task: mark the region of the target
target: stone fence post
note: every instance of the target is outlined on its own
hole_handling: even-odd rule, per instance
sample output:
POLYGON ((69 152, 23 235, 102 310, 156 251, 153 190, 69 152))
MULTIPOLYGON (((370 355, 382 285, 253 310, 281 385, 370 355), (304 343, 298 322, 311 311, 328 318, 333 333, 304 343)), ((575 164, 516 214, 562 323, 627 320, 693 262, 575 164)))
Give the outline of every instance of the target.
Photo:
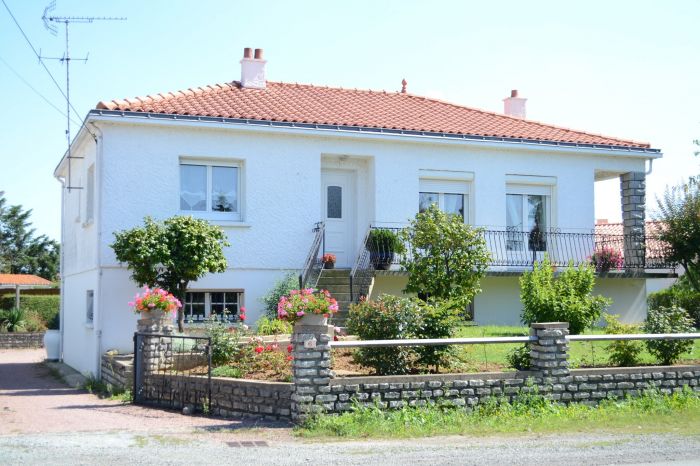
POLYGON ((569 335, 569 326, 568 322, 554 322, 552 323, 532 323, 530 327, 530 335, 537 337, 537 341, 530 343, 530 360, 531 370, 539 373, 541 377, 545 378, 556 377, 565 377, 569 376, 568 350, 569 348, 567 336, 569 335))
POLYGON ((140 336, 138 353, 133 356, 141 355, 137 365, 140 374, 135 374, 137 385, 141 386, 144 382, 143 376, 156 372, 160 369, 170 368, 173 362, 172 347, 172 338, 170 338, 174 330, 174 326, 170 314, 158 314, 154 312, 141 313, 142 318, 137 321, 137 333, 142 334, 155 334, 164 336, 140 336))
POLYGON ((644 266, 646 249, 645 244, 645 172, 629 172, 620 176, 620 186, 622 210, 624 242, 624 260, 626 269, 633 270, 644 266))
POLYGON ((293 388, 291 408, 292 419, 296 422, 302 422, 310 413, 319 412, 325 409, 333 410, 333 403, 338 396, 330 394, 330 379, 333 375, 331 370, 330 343, 334 334, 334 327, 330 325, 309 325, 299 321, 294 327, 291 342, 293 346, 293 388))

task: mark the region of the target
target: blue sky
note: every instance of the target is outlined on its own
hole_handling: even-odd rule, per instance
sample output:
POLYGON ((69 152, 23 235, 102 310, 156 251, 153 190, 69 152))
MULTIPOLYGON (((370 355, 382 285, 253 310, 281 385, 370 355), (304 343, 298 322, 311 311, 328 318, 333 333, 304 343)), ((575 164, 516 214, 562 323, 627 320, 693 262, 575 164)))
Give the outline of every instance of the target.
MULTIPOLYGON (((408 80, 408 91, 494 111, 502 111, 502 99, 514 88, 528 99, 528 117, 536 120, 614 136, 647 141, 664 152, 664 160, 656 162, 648 184, 648 208, 663 188, 699 171, 692 140, 700 138, 700 37, 699 33, 700 2, 694 1, 439 1, 233 1, 129 1, 93 2, 58 0, 55 15, 126 16, 129 21, 79 24, 72 27, 71 47, 74 58, 90 53, 88 63, 72 63, 72 101, 81 118, 100 100, 136 96, 240 79, 239 61, 244 46, 265 48, 270 80, 398 91, 402 77, 408 80)), ((64 109, 65 103, 0 3, 0 77, 4 111, 0 113, 0 186, 10 203, 18 203, 34 210, 33 220, 38 232, 60 237, 60 185, 51 175, 65 148, 65 117, 48 105, 12 72, 7 64, 56 106, 64 109)), ((55 37, 45 30, 40 17, 48 0, 5 0, 35 47, 50 56, 61 56, 65 47, 62 28, 55 37)), ((596 186, 596 217, 615 219, 619 217, 619 186, 614 180, 596 186)), ((65 68, 53 60, 46 64, 63 86, 65 68)))

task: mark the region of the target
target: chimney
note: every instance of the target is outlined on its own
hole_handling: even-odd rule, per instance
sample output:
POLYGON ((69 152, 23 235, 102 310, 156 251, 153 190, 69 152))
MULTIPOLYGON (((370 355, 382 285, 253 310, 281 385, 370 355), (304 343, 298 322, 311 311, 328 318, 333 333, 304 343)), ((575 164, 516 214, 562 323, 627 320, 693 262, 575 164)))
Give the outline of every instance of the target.
POLYGON ((253 54, 252 48, 244 48, 244 55, 240 62, 241 66, 241 86, 244 88, 261 89, 265 89, 266 85, 266 72, 265 68, 266 62, 263 58, 263 49, 255 49, 253 54))
POLYGON ((504 105, 504 114, 514 117, 525 119, 526 117, 526 103, 527 99, 525 98, 518 97, 518 90, 512 90, 510 97, 503 99, 504 105))

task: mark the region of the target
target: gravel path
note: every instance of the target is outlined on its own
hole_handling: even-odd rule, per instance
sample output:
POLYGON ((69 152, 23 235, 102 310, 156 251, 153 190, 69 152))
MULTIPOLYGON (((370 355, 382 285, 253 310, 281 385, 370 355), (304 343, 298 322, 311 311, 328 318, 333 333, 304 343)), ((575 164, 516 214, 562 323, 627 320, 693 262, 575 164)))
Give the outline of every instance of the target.
POLYGON ((269 464, 284 465, 321 463, 351 465, 424 465, 454 464, 473 465, 568 465, 651 464, 700 465, 700 437, 679 435, 579 434, 482 437, 440 437, 424 439, 378 441, 312 442, 294 438, 287 426, 213 419, 181 415, 177 413, 138 407, 100 399, 83 391, 68 388, 52 377, 41 363, 42 351, 0 351, 0 464, 82 465, 123 464, 269 464))

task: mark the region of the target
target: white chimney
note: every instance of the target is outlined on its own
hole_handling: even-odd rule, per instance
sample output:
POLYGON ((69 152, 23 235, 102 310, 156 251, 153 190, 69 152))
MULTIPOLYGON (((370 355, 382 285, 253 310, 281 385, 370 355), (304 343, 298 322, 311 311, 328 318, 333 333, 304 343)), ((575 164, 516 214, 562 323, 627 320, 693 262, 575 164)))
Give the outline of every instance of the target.
POLYGON ((266 88, 266 72, 265 68, 266 62, 263 58, 263 49, 255 49, 254 56, 251 48, 244 48, 244 54, 243 58, 240 62, 241 66, 241 86, 245 88, 262 89, 266 88))
POLYGON ((510 97, 503 99, 504 105, 504 113, 509 116, 525 119, 526 117, 526 103, 527 99, 518 97, 518 90, 512 90, 510 97))

